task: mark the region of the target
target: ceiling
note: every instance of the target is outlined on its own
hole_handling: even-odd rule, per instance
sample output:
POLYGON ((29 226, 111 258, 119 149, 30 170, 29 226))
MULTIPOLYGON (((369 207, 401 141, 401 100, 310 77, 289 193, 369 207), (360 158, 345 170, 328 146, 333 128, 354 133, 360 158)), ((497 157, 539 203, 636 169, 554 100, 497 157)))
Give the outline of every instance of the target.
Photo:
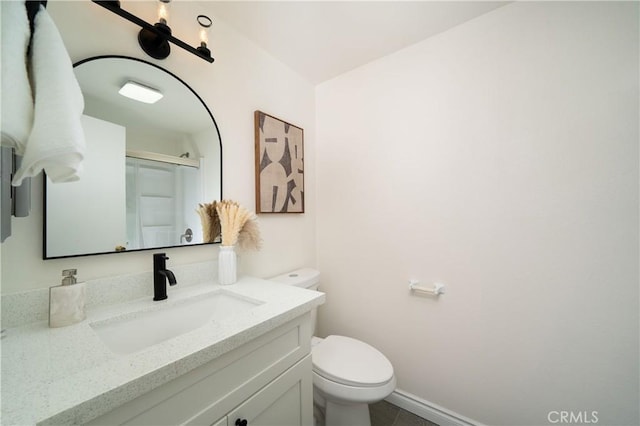
POLYGON ((251 40, 314 84, 320 83, 453 27, 508 3, 503 1, 222 1, 215 1, 207 5, 213 16, 223 20, 251 40))

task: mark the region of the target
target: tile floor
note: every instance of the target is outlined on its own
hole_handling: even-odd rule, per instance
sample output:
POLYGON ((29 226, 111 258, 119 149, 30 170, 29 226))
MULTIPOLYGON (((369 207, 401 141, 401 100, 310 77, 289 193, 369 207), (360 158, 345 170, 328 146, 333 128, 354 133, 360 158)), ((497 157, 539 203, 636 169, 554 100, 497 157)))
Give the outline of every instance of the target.
POLYGON ((371 426, 439 426, 434 423, 415 415, 384 400, 374 404, 371 404, 369 408, 371 421, 371 426))

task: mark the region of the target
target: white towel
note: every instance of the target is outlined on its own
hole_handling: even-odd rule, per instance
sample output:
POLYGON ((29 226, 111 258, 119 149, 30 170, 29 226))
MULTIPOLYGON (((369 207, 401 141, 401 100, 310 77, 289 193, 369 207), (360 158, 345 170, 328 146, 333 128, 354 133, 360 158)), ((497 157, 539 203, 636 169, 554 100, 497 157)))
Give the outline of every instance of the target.
POLYGON ((32 80, 35 98, 35 107, 33 127, 26 147, 22 165, 15 175, 12 184, 17 187, 24 178, 34 176, 44 169, 52 182, 78 181, 85 149, 85 142, 80 120, 85 105, 80 88, 73 72, 72 64, 61 37, 53 21, 45 8, 41 7, 35 18, 30 60, 32 80))
POLYGON ((17 154, 22 155, 30 132, 33 120, 33 101, 31 88, 27 71, 27 55, 30 33, 28 18, 24 1, 2 1, 0 6, 2 14, 0 29, 1 55, 1 84, 2 102, 0 128, 1 129, 1 145, 15 148, 17 154))

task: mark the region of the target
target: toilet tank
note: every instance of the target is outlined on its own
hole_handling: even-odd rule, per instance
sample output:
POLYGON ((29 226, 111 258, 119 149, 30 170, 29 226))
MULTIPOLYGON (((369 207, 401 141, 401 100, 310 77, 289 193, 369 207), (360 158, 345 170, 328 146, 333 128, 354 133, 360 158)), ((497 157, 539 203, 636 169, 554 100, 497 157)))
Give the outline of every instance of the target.
MULTIPOLYGON (((320 283, 320 272, 312 268, 302 268, 276 276, 269 280, 272 281, 287 285, 291 285, 312 290, 317 291, 320 283)), ((312 333, 315 334, 315 330, 317 314, 317 310, 315 307, 311 313, 311 321, 312 333)))

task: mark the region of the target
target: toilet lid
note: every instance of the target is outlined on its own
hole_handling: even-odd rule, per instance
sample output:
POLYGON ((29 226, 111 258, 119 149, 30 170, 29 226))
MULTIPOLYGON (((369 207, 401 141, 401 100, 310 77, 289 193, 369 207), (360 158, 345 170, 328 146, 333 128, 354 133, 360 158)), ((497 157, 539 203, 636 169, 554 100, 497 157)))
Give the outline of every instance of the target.
POLYGON ((313 368, 316 373, 332 381, 348 385, 372 387, 386 384, 393 376, 393 367, 386 357, 373 347, 361 341, 343 336, 330 335, 312 349, 313 368))

